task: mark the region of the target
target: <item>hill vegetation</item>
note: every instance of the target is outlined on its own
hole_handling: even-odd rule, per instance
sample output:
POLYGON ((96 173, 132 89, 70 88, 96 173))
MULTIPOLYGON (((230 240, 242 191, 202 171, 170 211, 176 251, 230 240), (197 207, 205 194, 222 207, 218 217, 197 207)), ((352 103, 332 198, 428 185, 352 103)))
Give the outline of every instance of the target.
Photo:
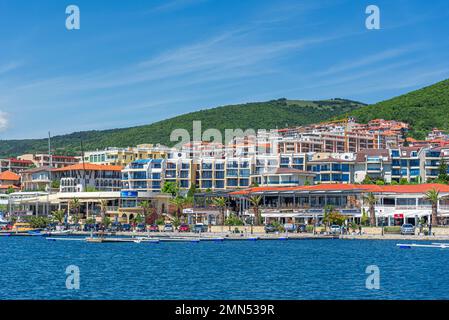
POLYGON ((418 139, 424 139, 428 132, 435 127, 449 132, 449 78, 430 86, 384 101, 357 109, 352 110, 345 115, 352 115, 360 122, 365 123, 370 120, 378 118, 403 121, 411 125, 409 136, 418 139))
MULTIPOLYGON (((189 113, 147 125, 127 128, 95 131, 85 131, 52 137, 52 148, 56 154, 79 154, 82 139, 85 151, 100 149, 112 146, 117 147, 126 147, 146 143, 173 145, 174 143, 170 141, 170 134, 173 130, 182 128, 192 132, 192 122, 198 120, 202 122, 202 131, 211 128, 215 128, 224 132, 224 129, 268 129, 303 125, 323 121, 335 116, 353 111, 365 105, 363 103, 342 99, 321 100, 313 101, 279 99, 270 101, 224 106, 189 113)), ((47 139, 29 139, 25 140, 6 140, 0 141, 0 157, 9 157, 27 153, 47 153, 47 139)))

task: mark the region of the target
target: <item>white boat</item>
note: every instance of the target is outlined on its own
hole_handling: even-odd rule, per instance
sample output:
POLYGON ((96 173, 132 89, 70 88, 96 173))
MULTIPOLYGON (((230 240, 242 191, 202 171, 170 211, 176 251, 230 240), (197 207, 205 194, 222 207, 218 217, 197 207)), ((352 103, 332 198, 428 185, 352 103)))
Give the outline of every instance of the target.
POLYGON ((413 244, 397 244, 398 247, 403 248, 423 247, 426 248, 435 248, 444 249, 449 248, 449 243, 447 244, 441 243, 423 244, 417 244, 411 243, 413 244))
POLYGON ((73 233, 73 230, 61 230, 57 231, 49 231, 47 234, 51 236, 63 235, 67 235, 73 233))

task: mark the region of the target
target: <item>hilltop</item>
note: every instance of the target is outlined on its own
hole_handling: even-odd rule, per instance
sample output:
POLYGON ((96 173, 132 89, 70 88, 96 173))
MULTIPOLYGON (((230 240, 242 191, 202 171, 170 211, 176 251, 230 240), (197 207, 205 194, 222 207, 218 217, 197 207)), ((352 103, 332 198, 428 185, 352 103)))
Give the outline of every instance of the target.
POLYGON ((449 132, 449 79, 437 83, 409 93, 387 100, 360 108, 352 110, 346 114, 353 116, 360 122, 364 123, 372 119, 381 118, 388 120, 397 120, 409 123, 412 126, 408 136, 418 139, 424 139, 427 134, 432 128, 436 127, 449 132))
MULTIPOLYGON (((102 149, 110 146, 121 147, 134 146, 138 144, 148 143, 168 145, 174 144, 170 140, 170 133, 175 129, 182 128, 192 132, 192 122, 198 120, 202 122, 202 129, 215 128, 224 131, 224 129, 268 129, 304 125, 323 121, 335 116, 354 111, 367 105, 359 102, 337 98, 335 99, 310 101, 281 99, 269 101, 224 106, 192 112, 146 125, 126 128, 96 131, 97 130, 78 132, 52 137, 52 148, 56 154, 79 154, 82 139, 85 151, 90 150, 102 149)), ((24 140, 6 140, 0 141, 0 157, 11 157, 26 153, 47 153, 47 139, 26 139, 24 140)))

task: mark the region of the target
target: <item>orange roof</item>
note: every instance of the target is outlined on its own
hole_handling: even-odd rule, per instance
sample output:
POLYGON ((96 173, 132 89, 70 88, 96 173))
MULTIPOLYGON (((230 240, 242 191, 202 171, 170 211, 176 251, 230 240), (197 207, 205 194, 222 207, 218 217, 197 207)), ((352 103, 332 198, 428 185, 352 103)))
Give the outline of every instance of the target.
POLYGON ((18 181, 20 180, 20 176, 17 174, 13 172, 9 171, 5 171, 1 173, 0 174, 0 180, 18 181))
POLYGON ((16 186, 12 185, 0 185, 0 189, 7 189, 11 188, 16 189, 20 189, 16 186))
POLYGON ((122 166, 106 165, 100 165, 89 163, 85 163, 84 166, 81 162, 76 164, 72 165, 66 167, 54 169, 52 170, 58 172, 63 171, 82 170, 101 171, 120 171, 124 168, 122 166))
POLYGON ((293 191, 337 191, 358 190, 362 190, 366 192, 383 193, 424 193, 432 189, 435 189, 440 192, 449 193, 449 185, 432 183, 427 184, 403 185, 383 185, 383 186, 371 184, 323 184, 307 186, 285 187, 257 187, 231 192, 230 195, 245 195, 253 193, 270 192, 293 191))

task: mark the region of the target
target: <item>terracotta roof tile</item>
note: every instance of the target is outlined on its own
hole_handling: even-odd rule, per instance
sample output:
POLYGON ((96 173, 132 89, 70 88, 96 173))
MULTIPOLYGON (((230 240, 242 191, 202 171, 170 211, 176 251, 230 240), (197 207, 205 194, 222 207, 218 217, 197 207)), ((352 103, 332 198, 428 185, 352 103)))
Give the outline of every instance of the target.
POLYGON ((9 171, 5 171, 1 173, 0 174, 0 180, 16 181, 20 181, 20 176, 17 174, 13 172, 9 171))

